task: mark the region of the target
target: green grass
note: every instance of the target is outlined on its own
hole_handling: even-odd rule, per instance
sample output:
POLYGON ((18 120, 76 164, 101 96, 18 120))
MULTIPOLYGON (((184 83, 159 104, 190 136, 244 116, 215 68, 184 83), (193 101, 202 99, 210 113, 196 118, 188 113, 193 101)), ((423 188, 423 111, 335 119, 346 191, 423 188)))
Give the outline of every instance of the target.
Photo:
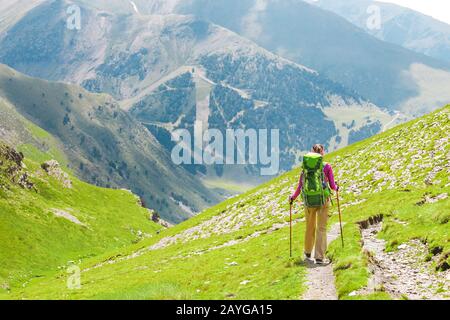
POLYGON ((50 279, 35 279, 30 284, 30 290, 19 288, 12 297, 32 298, 33 297, 59 299, 171 299, 298 299, 304 287, 303 282, 305 268, 288 258, 288 243, 284 232, 277 232, 267 236, 257 238, 248 242, 221 250, 213 251, 207 254, 185 258, 172 259, 172 257, 188 253, 192 250, 198 248, 199 243, 185 247, 175 246, 165 250, 155 251, 133 259, 102 267, 82 274, 82 289, 78 291, 68 290, 65 281, 66 277, 55 276, 50 279), (247 284, 240 284, 246 280, 251 281, 247 284), (236 261, 236 266, 227 265, 236 261))
POLYGON ((53 146, 48 148, 49 149, 45 152, 39 149, 35 146, 31 144, 23 144, 19 146, 18 145, 17 150, 23 153, 25 157, 31 159, 36 162, 41 163, 51 160, 57 160, 66 170, 70 170, 66 167, 68 162, 66 157, 60 150, 53 146))
MULTIPOLYGON (((63 272, 57 272, 52 276, 32 279, 24 288, 15 288, 3 298, 76 299, 118 298, 149 299, 157 298, 222 299, 228 298, 245 299, 298 299, 305 288, 303 283, 306 268, 289 257, 289 244, 285 228, 240 244, 189 258, 170 259, 175 256, 184 256, 222 244, 234 239, 243 239, 257 231, 266 229, 273 223, 268 223, 264 225, 246 228, 233 234, 216 236, 171 246, 162 250, 153 251, 139 257, 94 269, 82 274, 82 290, 76 291, 68 290, 66 284, 67 275, 63 272), (238 266, 226 266, 232 262, 237 262, 238 266), (252 281, 245 285, 239 284, 246 280, 252 281)), ((235 203, 236 199, 227 201, 184 223, 164 231, 159 235, 126 248, 118 249, 100 256, 84 259, 79 263, 82 269, 119 256, 123 257, 145 247, 155 243, 163 237, 172 235, 208 220, 224 210, 228 206, 235 203)), ((302 240, 299 236, 304 233, 302 224, 294 229, 297 255, 301 252, 302 240)))
MULTIPOLYGON (((288 197, 296 187, 300 170, 296 169, 245 193, 226 201, 179 225, 129 246, 112 248, 77 261, 82 270, 80 290, 69 290, 66 285, 67 275, 64 270, 49 268, 44 276, 13 286, 9 293, 0 294, 0 298, 11 299, 275 299, 299 299, 306 290, 305 279, 307 268, 300 260, 303 247, 304 222, 294 226, 294 259, 289 258, 289 229, 286 225, 278 230, 266 233, 274 224, 285 223, 289 218, 288 197), (140 255, 132 255, 170 236, 179 236, 178 241, 162 249, 147 251, 140 255), (230 241, 238 241, 233 245, 209 251, 230 241), (262 232, 257 236, 247 239, 257 232, 262 232)), ((388 250, 396 250, 397 246, 412 239, 420 239, 429 245, 431 251, 439 246, 442 260, 450 253, 448 226, 450 207, 448 198, 432 204, 417 205, 426 194, 437 195, 450 192, 447 168, 449 148, 448 140, 450 106, 437 112, 331 154, 326 159, 334 166, 336 178, 341 182, 341 201, 343 208, 345 247, 341 247, 340 240, 331 243, 328 252, 333 261, 339 299, 392 299, 387 293, 381 291, 365 296, 349 296, 350 293, 366 286, 370 275, 366 255, 362 252, 359 222, 380 214, 384 216, 383 229, 379 236, 387 240, 388 250), (444 166, 442 170, 431 178, 432 185, 427 185, 425 181, 435 166, 444 166), (420 160, 410 165, 416 154, 421 154, 420 160), (408 223, 404 227, 398 220, 408 223)), ((75 202, 83 205, 86 211, 97 203, 79 197, 75 202)), ((337 207, 332 206, 330 225, 337 222, 337 207)), ((303 217, 302 208, 296 205, 294 209, 294 219, 303 217)), ((48 196, 49 202, 60 198, 49 191, 48 196)))
POLYGON ((69 260, 77 260, 100 254, 108 250, 130 244, 138 240, 138 229, 149 236, 155 236, 160 227, 149 220, 149 212, 138 205, 136 197, 125 191, 103 189, 84 183, 70 175, 73 185, 72 189, 63 188, 61 182, 49 176, 41 170, 38 162, 26 160, 27 171, 33 175, 31 179, 35 184, 37 191, 23 189, 12 183, 0 195, 0 239, 2 246, 0 253, 0 275, 5 287, 13 286, 31 277, 40 277, 56 267, 65 265, 69 260), (56 209, 62 210, 78 218, 85 226, 78 225, 66 219, 58 217, 52 211, 56 209))
POLYGON ((254 186, 243 184, 239 184, 235 182, 231 181, 225 181, 221 179, 204 179, 203 182, 207 188, 214 189, 220 189, 228 191, 235 193, 243 193, 248 191, 254 188, 254 186))
POLYGON ((8 142, 16 147, 17 150, 23 152, 26 157, 37 162, 42 162, 53 159, 57 160, 62 166, 67 167, 69 162, 67 156, 61 150, 63 149, 60 143, 51 135, 46 131, 31 122, 17 112, 11 104, 0 98, 0 124, 6 132, 13 132, 13 140, 8 142))

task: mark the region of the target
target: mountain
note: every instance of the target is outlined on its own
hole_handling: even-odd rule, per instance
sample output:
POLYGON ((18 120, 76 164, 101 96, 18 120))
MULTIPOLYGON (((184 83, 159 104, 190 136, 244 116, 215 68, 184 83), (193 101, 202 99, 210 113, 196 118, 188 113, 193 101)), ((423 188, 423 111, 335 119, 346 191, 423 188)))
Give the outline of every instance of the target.
MULTIPOLYGON (((145 15, 125 1, 114 1, 107 4, 103 1, 49 1, 36 8, 8 30, 8 34, 1 41, 0 60, 26 74, 47 79, 76 83, 93 92, 107 92, 120 101, 121 106, 145 125, 170 152, 173 146, 169 135, 174 129, 185 128, 192 131, 195 119, 203 121, 205 128, 214 128, 223 131, 227 128, 264 129, 280 129, 281 170, 288 170, 298 161, 298 156, 316 142, 321 141, 332 150, 382 131, 385 126, 395 124, 400 118, 367 101, 358 93, 328 79, 316 71, 282 58, 258 46, 254 43, 222 27, 194 17, 167 13, 175 2, 148 2, 151 15, 145 15), (66 8, 73 3, 80 5, 83 21, 80 30, 67 30, 65 22, 67 17, 66 8)), ((218 166, 211 168, 197 166, 186 169, 214 179, 244 180, 255 175, 256 169, 218 166)), ((138 9, 141 2, 134 2, 138 9)))
POLYGON ((170 156, 147 129, 120 108, 117 102, 109 96, 90 93, 76 86, 45 81, 25 76, 3 65, 0 65, 0 112, 5 115, 0 121, 2 125, 0 132, 4 139, 15 145, 25 145, 46 152, 51 151, 55 154, 59 154, 58 149, 67 157, 67 164, 72 172, 86 181, 101 186, 113 188, 126 188, 141 196, 148 207, 157 211, 166 219, 172 222, 179 222, 208 206, 219 201, 220 197, 213 191, 208 189, 196 178, 181 168, 172 163, 170 156), (54 138, 37 139, 43 134, 31 134, 22 128, 28 128, 29 121, 50 133, 54 138), (24 116, 28 121, 20 120, 24 116))
MULTIPOLYGON (((333 264, 328 268, 311 268, 302 260, 304 227, 303 210, 297 203, 294 207, 294 237, 293 258, 289 259, 289 205, 287 199, 298 183, 299 168, 242 195, 226 201, 185 222, 132 246, 115 250, 108 254, 80 261, 82 290, 68 290, 64 281, 65 272, 54 269, 41 278, 31 280, 25 285, 10 286, 0 297, 7 299, 218 299, 300 299, 316 285, 310 282, 311 273, 329 269, 327 284, 335 278, 336 297, 343 299, 398 299, 449 298, 450 254, 449 227, 450 216, 449 145, 450 105, 433 113, 327 155, 326 160, 332 164, 341 187, 340 196, 344 227, 345 248, 341 247, 340 240, 331 242, 329 252, 333 264)), ((330 233, 334 232, 338 220, 335 202, 330 212, 330 233)))
POLYGON ((413 10, 393 4, 375 1, 361 0, 341 1, 337 0, 321 0, 317 1, 307 1, 322 8, 333 12, 345 18, 352 23, 363 29, 370 34, 382 40, 399 45, 412 50, 446 62, 450 64, 450 25, 413 10), (377 6, 380 10, 381 23, 379 28, 368 27, 367 21, 370 15, 367 11, 372 6, 377 6))
POLYGON ((3 0, 0 4, 0 36, 12 25, 13 25, 22 18, 31 10, 42 3, 46 0, 3 0))
POLYGON ((414 52, 393 44, 378 40, 336 14, 299 0, 278 1, 274 0, 195 0, 171 2, 172 6, 162 6, 163 1, 151 1, 152 6, 145 5, 145 1, 135 2, 141 13, 149 12, 158 13, 156 2, 162 4, 158 6, 163 13, 171 8, 173 12, 181 14, 191 14, 229 29, 253 41, 264 48, 294 62, 299 63, 317 71, 324 76, 353 90, 376 105, 414 115, 419 115, 430 111, 449 101, 450 68, 449 64, 414 52))

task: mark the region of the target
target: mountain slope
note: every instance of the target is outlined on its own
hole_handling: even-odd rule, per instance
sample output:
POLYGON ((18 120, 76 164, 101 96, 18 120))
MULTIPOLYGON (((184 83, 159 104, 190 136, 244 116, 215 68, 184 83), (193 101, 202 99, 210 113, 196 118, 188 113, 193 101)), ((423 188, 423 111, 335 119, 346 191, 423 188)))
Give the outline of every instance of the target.
MULTIPOLYGON (((104 2, 50 1, 40 6, 11 28, 8 36, 1 41, 3 49, 0 59, 30 75, 76 83, 94 92, 106 92, 121 100, 121 106, 145 124, 170 153, 173 146, 169 134, 180 127, 192 130, 195 120, 202 120, 205 126, 223 131, 227 128, 281 129, 281 170, 290 169, 296 162, 300 153, 306 151, 314 141, 320 141, 334 149, 378 132, 393 119, 393 115, 364 100, 360 95, 299 64, 288 61, 221 27, 193 17, 167 14, 161 15, 144 15, 133 12, 126 2, 114 2, 108 7, 104 2), (80 31, 65 30, 65 8, 73 2, 82 6, 83 25, 80 31), (322 123, 319 131, 315 125, 316 121, 322 123), (24 55, 23 46, 28 46, 24 55), (283 114, 273 118, 273 114, 283 114)), ((255 175, 256 169, 216 166, 212 168, 196 167, 187 169, 209 176, 235 180, 255 175)), ((170 2, 162 7, 155 4, 154 11, 171 8, 170 2)))
MULTIPOLYGON (((85 180, 101 186, 130 189, 143 198, 147 206, 160 212, 165 219, 174 222, 179 222, 190 216, 192 212, 187 212, 182 208, 190 208, 194 213, 219 200, 213 192, 208 190, 194 177, 182 169, 173 165, 170 156, 146 129, 119 108, 118 104, 108 96, 91 94, 80 88, 60 83, 53 83, 24 76, 0 64, 0 96, 5 100, 8 107, 47 131, 58 139, 59 145, 64 145, 64 152, 68 157, 70 169, 85 180)), ((4 118, 6 129, 15 123, 4 118)), ((21 144, 30 142, 23 140, 21 144)), ((7 113, 7 109, 2 109, 7 113)))
POLYGON ((404 47, 427 55, 442 61, 450 62, 450 25, 416 11, 393 4, 374 1, 362 0, 343 1, 329 0, 310 1, 323 9, 329 10, 345 18, 352 23, 363 29, 370 34, 382 40, 403 46, 404 47), (370 15, 366 11, 372 6, 377 6, 380 10, 381 23, 380 28, 369 29, 367 26, 367 21, 370 15))
POLYGON ((24 16, 31 10, 45 1, 46 0, 3 0, 0 4, 0 37, 2 37, 4 32, 13 25, 24 16))
POLYGON ((11 104, 2 97, 0 97, 0 139, 9 146, 14 146, 16 150, 23 153, 27 158, 32 157, 33 161, 42 162, 55 159, 64 167, 68 170, 69 161, 66 155, 63 151, 64 147, 58 140, 25 118, 19 113, 15 109, 11 104))
POLYGON ((448 90, 450 82, 450 68, 448 64, 405 49, 399 46, 380 41, 335 14, 299 0, 280 1, 272 0, 193 0, 189 1, 179 1, 174 7, 174 13, 191 14, 227 28, 255 42, 259 45, 283 57, 316 70, 325 76, 357 92, 364 97, 379 106, 414 114, 426 113, 449 101, 448 90), (412 109, 408 102, 415 97, 421 97, 420 105, 412 109), (427 79, 426 85, 420 81, 427 79), (439 89, 431 94, 433 88, 439 89), (441 85, 444 79, 445 85, 441 85))
POLYGON ((0 253, 0 288, 8 290, 10 286, 22 283, 28 279, 42 276, 50 269, 68 267, 68 261, 75 261, 100 254, 107 250, 134 243, 144 238, 155 236, 161 227, 151 221, 151 213, 139 205, 139 198, 126 191, 102 189, 77 180, 73 175, 64 173, 56 162, 44 162, 51 166, 43 166, 39 159, 48 156, 51 160, 51 155, 35 150, 31 158, 24 158, 22 154, 0 141, 0 238, 2 243, 0 253))
MULTIPOLYGON (((289 259, 289 210, 287 199, 296 186, 299 173, 297 169, 244 194, 210 209, 188 221, 134 246, 81 262, 82 274, 82 289, 76 292, 68 290, 60 280, 61 273, 29 282, 25 288, 13 288, 3 298, 52 298, 83 299, 90 298, 119 299, 300 299, 306 288, 306 265, 298 260, 303 250, 304 219, 300 207, 294 206, 294 259, 289 259)), ((340 241, 331 242, 329 253, 333 259, 338 294, 340 299, 398 298, 402 296, 383 287, 383 283, 374 290, 365 289, 371 276, 372 258, 364 253, 361 240, 364 236, 360 229, 375 222, 382 214, 383 224, 379 237, 386 241, 387 250, 394 256, 419 238, 427 256, 418 255, 413 263, 425 264, 426 268, 416 273, 438 279, 426 288, 414 282, 411 288, 419 296, 431 290, 433 295, 448 299, 449 289, 446 283, 450 273, 449 200, 450 147, 448 133, 450 121, 450 105, 434 113, 328 155, 326 160, 332 163, 341 186, 341 205, 343 209, 345 248, 340 248, 340 241)), ((337 222, 337 208, 333 205, 330 226, 337 222)), ((413 294, 408 289, 399 288, 404 298, 413 294)), ((403 262, 402 269, 410 268, 409 262, 403 262)), ((417 278, 412 274, 410 281, 417 278)))

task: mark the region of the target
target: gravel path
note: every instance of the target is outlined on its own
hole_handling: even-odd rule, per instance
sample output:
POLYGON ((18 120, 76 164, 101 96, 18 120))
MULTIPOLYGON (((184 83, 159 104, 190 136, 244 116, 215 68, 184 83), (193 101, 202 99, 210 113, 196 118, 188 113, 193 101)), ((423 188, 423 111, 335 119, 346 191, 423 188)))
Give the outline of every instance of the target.
MULTIPOLYGON (((314 262, 306 260, 306 267, 308 268, 307 281, 306 283, 308 287, 308 289, 301 299, 306 300, 338 300, 338 297, 335 285, 335 277, 333 271, 333 263, 326 266, 319 266, 314 264, 314 262)), ((340 228, 339 224, 334 224, 328 234, 327 238, 328 244, 335 240, 340 236, 340 228)))

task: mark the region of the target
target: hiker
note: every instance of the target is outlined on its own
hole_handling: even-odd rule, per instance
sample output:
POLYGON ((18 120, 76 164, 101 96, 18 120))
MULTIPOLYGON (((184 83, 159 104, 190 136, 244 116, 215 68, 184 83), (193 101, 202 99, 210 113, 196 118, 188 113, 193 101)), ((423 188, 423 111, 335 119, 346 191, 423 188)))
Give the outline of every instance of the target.
POLYGON ((315 247, 315 263, 321 265, 330 263, 324 259, 327 248, 327 225, 330 201, 331 199, 331 189, 337 191, 338 187, 335 183, 331 165, 322 161, 325 154, 325 150, 323 145, 317 144, 312 147, 312 152, 307 154, 303 158, 303 168, 297 189, 293 195, 289 197, 290 204, 292 204, 302 192, 303 199, 305 206, 306 229, 305 236, 305 247, 304 252, 306 260, 311 260, 312 249, 315 247))

